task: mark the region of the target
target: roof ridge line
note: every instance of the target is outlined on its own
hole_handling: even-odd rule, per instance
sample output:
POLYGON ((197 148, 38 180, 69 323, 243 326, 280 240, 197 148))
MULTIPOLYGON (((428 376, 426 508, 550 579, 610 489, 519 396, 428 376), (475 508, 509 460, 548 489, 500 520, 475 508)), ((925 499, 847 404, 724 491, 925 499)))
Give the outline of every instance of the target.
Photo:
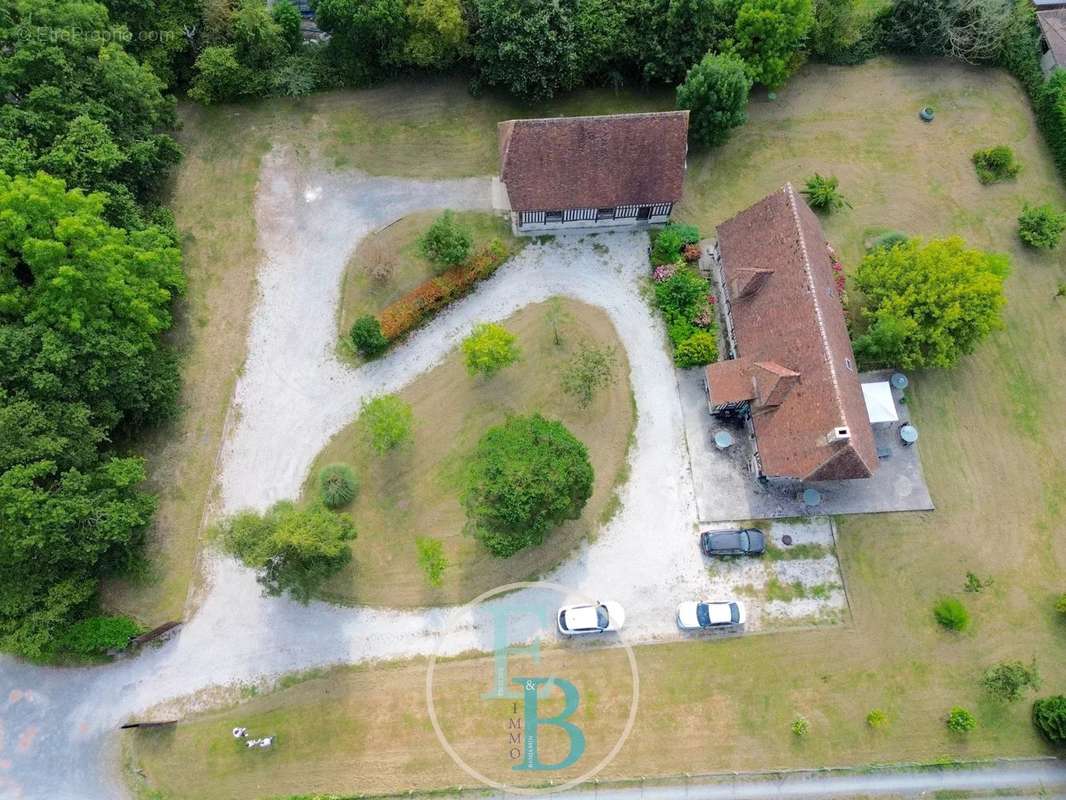
POLYGON ((597 115, 581 115, 573 116, 561 115, 552 117, 520 118, 514 118, 501 121, 497 124, 525 122, 551 122, 585 120, 593 119, 604 120, 626 117, 630 118, 645 117, 654 117, 678 115, 689 115, 689 110, 674 110, 660 111, 628 112, 597 115))
POLYGON ((804 274, 814 307, 818 327, 824 350, 828 358, 831 378, 835 397, 844 427, 848 427, 847 410, 843 398, 836 367, 833 357, 834 351, 829 340, 822 311, 812 273, 810 258, 792 184, 788 181, 783 188, 794 220, 802 254, 804 274))

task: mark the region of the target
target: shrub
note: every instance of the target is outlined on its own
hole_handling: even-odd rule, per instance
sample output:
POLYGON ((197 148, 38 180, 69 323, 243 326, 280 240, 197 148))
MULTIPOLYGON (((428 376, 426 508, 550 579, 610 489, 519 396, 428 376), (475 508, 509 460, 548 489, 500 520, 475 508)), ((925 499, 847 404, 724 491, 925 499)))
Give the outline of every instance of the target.
POLYGON ((1066 742, 1066 695, 1056 695, 1038 700, 1033 704, 1033 721, 1037 728, 1053 743, 1061 743, 1066 742))
POLYGON ((488 277, 505 261, 509 254, 505 245, 499 239, 478 250, 465 264, 446 271, 436 278, 422 284, 387 307, 379 315, 382 333, 389 342, 397 340, 447 304, 467 291, 478 281, 488 277))
POLYGON ((682 251, 682 256, 684 261, 691 264, 698 262, 702 254, 702 248, 697 244, 686 244, 682 251))
POLYGON ((839 182, 835 176, 824 177, 816 172, 812 177, 808 178, 804 188, 801 193, 805 196, 809 205, 815 210, 830 212, 846 207, 852 207, 840 193, 838 188, 839 182))
POLYGON ((677 346, 674 355, 675 364, 681 368, 687 368, 709 364, 715 362, 718 356, 716 336, 706 331, 696 330, 677 346))
POLYGON ((983 589, 993 585, 993 581, 991 578, 983 580, 973 572, 967 572, 966 579, 964 585, 964 591, 972 593, 980 593, 983 589))
POLYGON ((1011 147, 1001 145, 974 152, 972 158, 979 180, 983 184, 989 184, 1015 178, 1022 166, 1016 162, 1014 154, 1011 147))
POLYGON ((586 447, 559 422, 535 414, 528 417, 511 417, 502 425, 489 429, 478 442, 469 464, 461 500, 467 512, 471 532, 496 556, 507 557, 526 547, 541 544, 552 528, 565 520, 578 518, 591 494, 594 475, 586 447))
POLYGON ((381 354, 387 349, 389 342, 383 334, 380 321, 372 315, 363 315, 355 321, 350 330, 350 337, 352 344, 360 355, 366 358, 373 358, 381 354))
POLYGON ((964 605, 957 598, 946 597, 937 601, 934 606, 933 613, 936 620, 940 625, 950 630, 961 632, 968 628, 970 623, 970 616, 964 605))
POLYGON ((881 709, 873 709, 866 715, 866 722, 869 727, 874 730, 882 730, 888 727, 889 723, 889 719, 887 713, 881 709))
POLYGON ((521 357, 521 351, 517 344, 515 335, 502 326, 494 323, 483 323, 476 326, 470 335, 464 339, 461 346, 465 357, 468 372, 472 375, 481 374, 490 377, 505 367, 518 361, 521 357))
POLYGON ((57 638, 56 647, 58 651, 84 657, 89 657, 103 655, 110 651, 126 649, 131 639, 143 632, 140 626, 131 618, 124 616, 94 616, 77 621, 70 626, 57 638))
POLYGON ((598 391, 611 385, 615 379, 614 373, 617 361, 617 355, 614 347, 599 348, 592 344, 584 342, 579 345, 578 350, 563 370, 561 378, 561 387, 564 393, 575 398, 580 408, 588 408, 598 391))
POLYGON ((1013 702, 1021 698, 1027 689, 1036 690, 1040 688, 1040 677, 1034 661, 1031 665, 1027 666, 1019 661, 1001 663, 987 670, 982 680, 982 684, 989 694, 998 700, 1006 702, 1013 702))
POLYGON ((956 733, 965 733, 974 729, 977 724, 976 720, 972 713, 965 709, 960 707, 953 707, 946 718, 946 724, 949 730, 956 733))
POLYGON ((866 365, 907 369, 952 366, 964 355, 971 353, 987 334, 1002 327, 1001 310, 1005 302, 1003 284, 1010 270, 1009 259, 1003 255, 967 249, 961 238, 926 241, 915 238, 887 249, 877 249, 867 254, 855 273, 855 281, 867 301, 861 315, 868 323, 867 331, 855 339, 855 351, 866 365))
POLYGON ((736 55, 707 53, 701 60, 689 69, 684 82, 677 87, 677 108, 690 110, 689 129, 689 138, 695 145, 706 146, 719 145, 727 139, 731 130, 745 123, 747 119, 746 107, 753 80, 747 75, 745 62, 736 55))
POLYGON ((444 569, 449 565, 443 554, 443 543, 439 540, 427 537, 418 537, 416 541, 418 556, 418 563, 425 573, 429 584, 434 587, 442 586, 444 569))
POLYGON ((651 257, 653 266, 664 264, 672 264, 679 259, 685 246, 692 244, 698 244, 700 237, 699 231, 695 226, 671 222, 664 226, 655 236, 652 248, 651 257))
POLYGON ((334 513, 319 503, 302 509, 287 501, 281 501, 261 515, 253 511, 244 511, 222 521, 214 531, 214 536, 223 548, 257 571, 258 580, 270 595, 289 594, 301 602, 307 602, 324 581, 341 569, 350 560, 351 552, 347 543, 357 535, 354 526, 347 516, 334 513))
POLYGON ((1023 242, 1032 247, 1043 249, 1054 249, 1059 243, 1063 232, 1066 228, 1066 213, 1059 212, 1049 204, 1038 206, 1030 206, 1027 202, 1019 219, 1019 235, 1023 242))
POLYGON ((447 210, 435 220, 419 240, 420 251, 424 256, 435 264, 442 267, 453 267, 465 261, 469 256, 472 244, 472 236, 468 229, 455 221, 453 211, 447 210))
POLYGON ((325 465, 319 472, 317 480, 319 495, 323 503, 327 508, 336 509, 348 504, 354 499, 358 490, 358 481, 352 469, 345 464, 338 464, 325 465))
POLYGON ((1066 617, 1066 592, 1058 597, 1055 603, 1055 609, 1057 613, 1065 617, 1066 617))
POLYGON ((395 395, 381 395, 363 403, 358 420, 358 424, 370 446, 379 453, 395 448, 409 439, 412 431, 413 415, 411 406, 395 395))
POLYGON ((878 249, 890 249, 898 244, 906 243, 909 239, 906 235, 898 231, 887 231, 876 236, 870 243, 867 252, 871 252, 878 249))
POLYGON ((798 737, 804 737, 808 735, 810 730, 810 724, 808 720, 801 716, 799 716, 792 721, 790 728, 792 733, 798 737))

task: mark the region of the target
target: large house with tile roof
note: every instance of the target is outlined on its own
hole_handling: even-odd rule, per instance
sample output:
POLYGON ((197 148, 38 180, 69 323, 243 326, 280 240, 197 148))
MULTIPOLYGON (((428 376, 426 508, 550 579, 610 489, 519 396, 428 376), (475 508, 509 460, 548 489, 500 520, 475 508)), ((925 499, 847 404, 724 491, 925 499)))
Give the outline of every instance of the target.
POLYGON ((789 184, 717 227, 717 243, 713 250, 714 268, 730 359, 706 366, 705 377, 711 414, 739 416, 745 419, 753 442, 753 471, 762 479, 821 481, 870 478, 878 467, 878 456, 833 269, 834 257, 816 216, 789 184))
POLYGON ((497 206, 509 209, 515 232, 527 234, 578 229, 647 225, 668 222, 675 204, 681 200, 686 167, 688 111, 509 120, 498 124, 500 175, 494 187, 497 206))

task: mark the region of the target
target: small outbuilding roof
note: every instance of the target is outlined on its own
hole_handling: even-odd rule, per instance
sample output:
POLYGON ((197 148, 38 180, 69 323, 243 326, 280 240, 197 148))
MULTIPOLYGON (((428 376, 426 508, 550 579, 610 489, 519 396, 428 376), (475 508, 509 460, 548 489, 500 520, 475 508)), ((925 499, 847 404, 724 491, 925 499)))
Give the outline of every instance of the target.
POLYGON ((511 120, 499 123, 498 134, 502 181, 506 186, 512 210, 535 211, 672 203, 681 200, 687 153, 688 110, 669 112, 511 120))
POLYGON ((1057 9, 1037 12, 1037 19, 1042 33, 1057 64, 1066 66, 1066 9, 1061 8, 1057 9))

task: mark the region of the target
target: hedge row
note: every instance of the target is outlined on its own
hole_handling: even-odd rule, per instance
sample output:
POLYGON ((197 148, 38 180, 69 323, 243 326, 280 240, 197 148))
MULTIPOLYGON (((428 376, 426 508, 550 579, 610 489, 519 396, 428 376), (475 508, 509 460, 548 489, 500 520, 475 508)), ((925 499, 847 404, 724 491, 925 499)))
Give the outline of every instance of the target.
POLYGON ((391 343, 402 337, 452 301, 465 294, 479 281, 490 276, 509 256, 508 248, 499 240, 495 240, 488 245, 480 249, 464 264, 453 268, 422 284, 385 308, 378 316, 383 336, 391 343))

